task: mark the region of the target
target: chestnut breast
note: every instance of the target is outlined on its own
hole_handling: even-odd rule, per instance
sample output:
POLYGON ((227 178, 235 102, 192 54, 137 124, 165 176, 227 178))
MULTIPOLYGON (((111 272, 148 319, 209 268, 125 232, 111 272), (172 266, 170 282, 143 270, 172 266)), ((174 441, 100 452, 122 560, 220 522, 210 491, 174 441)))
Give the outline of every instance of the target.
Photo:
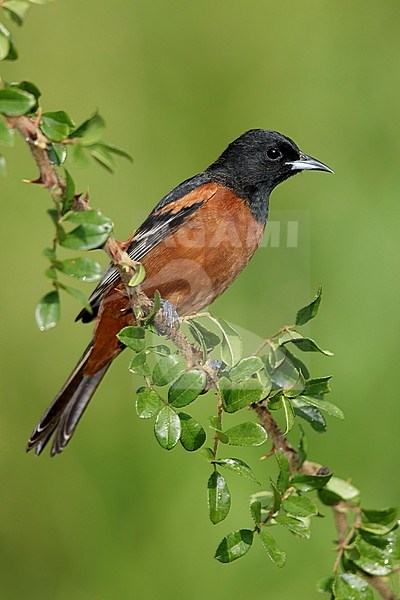
POLYGON ((180 225, 177 230, 167 237, 142 259, 146 272, 146 278, 142 285, 143 291, 151 297, 157 289, 162 297, 177 307, 178 313, 182 316, 195 313, 215 300, 220 294, 224 292, 246 265, 259 245, 264 228, 251 214, 248 204, 236 196, 233 191, 218 184, 213 184, 212 192, 201 206, 180 225))

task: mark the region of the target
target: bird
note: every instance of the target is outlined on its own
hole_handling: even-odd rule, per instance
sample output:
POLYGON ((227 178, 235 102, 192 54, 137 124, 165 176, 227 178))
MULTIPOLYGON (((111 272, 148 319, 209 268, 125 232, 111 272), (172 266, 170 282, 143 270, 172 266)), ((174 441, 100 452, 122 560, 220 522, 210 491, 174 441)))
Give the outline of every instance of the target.
MULTIPOLYGON (((132 237, 127 250, 129 257, 143 265, 146 275, 140 289, 151 299, 157 290, 162 299, 173 307, 179 317, 193 315, 210 304, 227 289, 247 264, 260 244, 268 218, 270 194, 276 186, 296 174, 306 170, 333 172, 326 164, 302 152, 290 138, 275 131, 262 129, 251 129, 230 143, 218 158, 202 172, 180 183, 158 203, 132 237)), ((90 400, 112 362, 125 347, 116 336, 125 326, 135 325, 135 319, 126 290, 115 265, 110 264, 89 299, 92 311, 82 310, 76 318, 85 323, 95 320, 92 339, 64 384, 37 424, 29 439, 26 450, 40 454, 52 437, 51 456, 61 453, 69 442, 90 400)))

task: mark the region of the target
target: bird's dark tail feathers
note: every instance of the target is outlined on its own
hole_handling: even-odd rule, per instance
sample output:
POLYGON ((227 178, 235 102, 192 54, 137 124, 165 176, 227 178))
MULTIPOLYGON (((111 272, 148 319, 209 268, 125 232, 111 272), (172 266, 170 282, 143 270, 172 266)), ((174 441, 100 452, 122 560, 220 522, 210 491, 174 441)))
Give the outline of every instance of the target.
POLYGON ((34 448, 37 455, 41 453, 53 434, 54 438, 51 449, 51 456, 61 453, 70 440, 81 417, 97 387, 102 379, 111 363, 107 364, 93 375, 84 375, 84 368, 92 350, 92 342, 85 351, 64 385, 45 412, 31 435, 27 445, 26 451, 28 452, 34 448))

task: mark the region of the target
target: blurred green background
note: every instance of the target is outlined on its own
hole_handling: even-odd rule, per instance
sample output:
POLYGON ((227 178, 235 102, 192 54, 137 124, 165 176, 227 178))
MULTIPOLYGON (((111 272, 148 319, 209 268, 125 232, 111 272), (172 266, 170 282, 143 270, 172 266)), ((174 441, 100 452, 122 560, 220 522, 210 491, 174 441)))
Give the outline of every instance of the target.
MULTIPOLYGON (((330 466, 339 476, 349 477, 362 489, 364 505, 380 507, 400 502, 398 421, 400 414, 397 385, 399 333, 399 104, 399 0, 381 2, 304 0, 300 2, 247 1, 148 1, 58 0, 46 7, 35 7, 17 36, 21 60, 3 66, 2 77, 11 80, 32 79, 43 91, 45 110, 66 109, 79 123, 98 106, 109 125, 107 139, 133 153, 134 165, 121 161, 115 177, 94 166, 74 173, 81 190, 89 186, 93 204, 114 219, 118 238, 125 239, 159 199, 177 183, 206 167, 232 139, 251 127, 274 128, 292 137, 304 150, 334 167, 337 175, 305 174, 286 182, 272 195, 271 220, 281 225, 280 242, 272 247, 267 241, 229 291, 214 304, 212 311, 248 331, 264 337, 294 318, 295 311, 309 300, 321 282, 325 288, 321 313, 309 330, 323 346, 335 351, 334 358, 312 358, 314 376, 334 374, 332 399, 346 411, 345 422, 330 420, 326 435, 309 434, 311 458, 330 466), (297 221, 299 242, 296 248, 286 246, 286 222, 297 221)), ((3 284, 0 298, 2 319, 2 418, 0 428, 2 499, 0 507, 0 585, 2 598, 100 600, 193 598, 316 599, 315 580, 331 571, 334 532, 330 515, 313 523, 312 541, 299 540, 282 530, 279 540, 289 554, 286 569, 278 571, 257 544, 246 558, 227 566, 212 560, 217 543, 229 530, 250 526, 246 497, 255 491, 251 483, 228 475, 235 502, 229 519, 214 528, 208 521, 205 489, 210 467, 197 455, 188 455, 180 447, 168 454, 157 445, 149 422, 138 421, 134 408, 135 381, 127 370, 128 355, 120 358, 106 377, 66 453, 54 459, 24 455, 25 442, 39 415, 59 388, 90 336, 90 327, 72 323, 79 306, 64 298, 62 325, 43 335, 32 318, 36 301, 49 287, 42 273, 47 263, 40 253, 51 237, 51 224, 45 213, 51 202, 43 190, 20 182, 37 174, 26 148, 22 141, 9 153, 9 177, 1 182, 2 212, 3 284)), ((273 463, 258 462, 258 450, 240 454, 254 463, 258 476, 267 482, 273 463)), ((210 404, 197 410, 204 420, 212 409, 210 404)))

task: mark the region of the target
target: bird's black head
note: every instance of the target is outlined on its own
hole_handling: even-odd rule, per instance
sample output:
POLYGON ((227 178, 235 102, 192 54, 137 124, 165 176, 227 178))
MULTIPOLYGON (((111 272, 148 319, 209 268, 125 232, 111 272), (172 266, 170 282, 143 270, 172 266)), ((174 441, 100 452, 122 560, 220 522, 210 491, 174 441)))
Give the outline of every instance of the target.
POLYGON ((294 142, 289 138, 275 131, 256 129, 248 131, 232 142, 215 162, 206 171, 213 179, 235 190, 240 196, 249 201, 255 216, 261 221, 266 219, 268 208, 268 199, 271 192, 277 185, 302 170, 319 170, 333 172, 329 167, 317 160, 302 153, 294 142))

